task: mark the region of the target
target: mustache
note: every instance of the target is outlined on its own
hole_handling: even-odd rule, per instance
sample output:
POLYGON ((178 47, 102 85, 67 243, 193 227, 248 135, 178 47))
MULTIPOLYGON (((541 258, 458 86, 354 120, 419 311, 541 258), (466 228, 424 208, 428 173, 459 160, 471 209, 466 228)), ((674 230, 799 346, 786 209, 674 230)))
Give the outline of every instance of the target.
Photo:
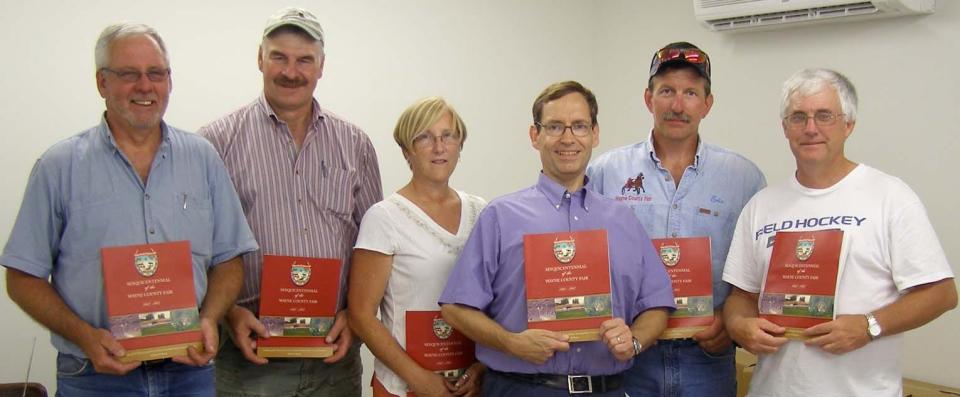
POLYGON ((690 120, 689 116, 682 113, 668 112, 664 113, 662 117, 664 121, 676 121, 689 122, 690 120))
POLYGON ((301 87, 307 85, 307 80, 300 78, 294 78, 292 79, 282 75, 279 75, 273 80, 275 84, 287 88, 296 88, 301 87))

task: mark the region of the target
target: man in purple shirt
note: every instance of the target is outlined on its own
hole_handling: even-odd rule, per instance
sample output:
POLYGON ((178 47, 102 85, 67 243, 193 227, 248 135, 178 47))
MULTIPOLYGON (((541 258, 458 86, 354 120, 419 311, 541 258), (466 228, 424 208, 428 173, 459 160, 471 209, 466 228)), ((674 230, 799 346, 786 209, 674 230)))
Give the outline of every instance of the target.
POLYGON ((540 152, 542 171, 535 186, 493 200, 481 214, 440 298, 444 319, 477 343, 477 358, 490 368, 482 386, 485 396, 566 396, 570 393, 590 393, 601 396, 623 396, 621 372, 629 368, 634 357, 653 342, 666 326, 668 311, 674 308, 671 283, 643 228, 628 207, 585 189, 585 170, 594 147, 599 143, 598 108, 593 93, 575 81, 565 81, 548 86, 533 104, 533 124, 528 128, 532 146, 540 152), (589 230, 605 229, 608 237, 611 289, 612 318, 600 326, 600 341, 571 343, 566 335, 553 331, 527 328, 526 289, 524 270, 524 236, 528 234, 589 230))

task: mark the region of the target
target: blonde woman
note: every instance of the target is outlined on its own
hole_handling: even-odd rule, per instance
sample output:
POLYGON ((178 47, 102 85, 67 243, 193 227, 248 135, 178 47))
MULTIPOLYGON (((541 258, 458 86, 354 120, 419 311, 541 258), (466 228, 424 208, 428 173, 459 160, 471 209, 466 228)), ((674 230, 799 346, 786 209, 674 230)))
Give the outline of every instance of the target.
POLYGON ((476 362, 452 380, 420 366, 406 352, 406 314, 411 311, 439 311, 437 300, 446 283, 449 274, 485 202, 481 198, 458 191, 449 186, 449 179, 456 167, 467 133, 463 122, 454 109, 438 96, 418 101, 403 112, 394 131, 394 139, 400 147, 412 173, 411 181, 395 193, 370 208, 363 218, 353 255, 348 296, 350 325, 375 356, 374 396, 477 396, 484 366, 476 362), (375 318, 379 307, 381 319, 375 318))

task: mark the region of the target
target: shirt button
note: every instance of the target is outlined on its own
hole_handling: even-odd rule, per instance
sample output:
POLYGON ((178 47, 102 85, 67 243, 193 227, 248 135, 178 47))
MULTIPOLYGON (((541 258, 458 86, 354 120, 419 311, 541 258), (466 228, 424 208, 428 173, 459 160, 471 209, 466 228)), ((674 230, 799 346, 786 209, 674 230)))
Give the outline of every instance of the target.
POLYGON ((151 234, 155 234, 155 230, 152 226, 149 230, 150 235, 151 234))
POLYGON ((145 194, 145 198, 146 200, 150 200, 150 196, 149 194, 145 194))
POLYGON ((678 208, 678 204, 674 203, 672 207, 674 208, 672 209, 676 209, 678 208))
POLYGON ((298 175, 300 174, 300 170, 295 170, 295 174, 298 175))
POLYGON ((678 237, 677 236, 677 233, 673 232, 671 236, 674 238, 678 237))
POLYGON ((570 196, 569 192, 564 194, 564 198, 570 198, 570 196))
POLYGON ((581 352, 581 348, 577 347, 579 348, 576 348, 576 352, 579 352, 577 353, 581 352))
POLYGON ((556 204, 558 205, 555 205, 555 208, 559 209, 560 208, 560 204, 556 204))
POLYGON ((665 181, 669 181, 671 180, 669 176, 668 176, 664 178, 665 181))
POLYGON ((574 216, 574 220, 577 221, 575 220, 579 220, 578 216, 574 216))

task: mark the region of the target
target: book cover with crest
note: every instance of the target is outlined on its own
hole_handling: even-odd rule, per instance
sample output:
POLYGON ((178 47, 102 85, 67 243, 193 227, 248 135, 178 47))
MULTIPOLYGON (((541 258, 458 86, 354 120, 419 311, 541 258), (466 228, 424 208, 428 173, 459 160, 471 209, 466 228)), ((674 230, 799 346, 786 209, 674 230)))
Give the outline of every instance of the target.
POLYGON ((610 272, 607 233, 605 229, 582 231, 524 235, 524 264, 528 321, 528 328, 553 330, 567 334, 572 342, 600 340, 599 329, 601 323, 612 317, 610 272))
POLYGON ((839 229, 813 231, 777 231, 758 303, 759 316, 786 328, 785 337, 802 340, 802 331, 809 327, 835 319, 835 297, 847 250, 847 235, 839 229))
POLYGON ((455 382, 475 361, 475 346, 474 342, 458 331, 454 329, 442 319, 440 311, 416 311, 408 310, 405 315, 406 353, 422 368, 433 371, 455 382))
POLYGON ((259 318, 268 331, 269 338, 258 338, 257 355, 261 357, 327 357, 333 354, 332 345, 326 343, 325 339, 333 324, 338 306, 341 269, 341 262, 337 259, 268 255, 263 256, 259 318))
POLYGON ((714 320, 713 284, 710 237, 687 237, 685 238, 664 238, 651 240, 665 267, 672 284, 675 304, 677 308, 669 317, 667 328, 659 338, 664 339, 690 338, 696 333, 710 326, 714 320))
POLYGON ((189 241, 173 242, 101 248, 102 269, 110 332, 126 350, 127 354, 119 360, 125 362, 152 360, 186 355, 188 346, 194 346, 199 352, 203 351, 198 308, 195 292, 191 251, 189 241))

